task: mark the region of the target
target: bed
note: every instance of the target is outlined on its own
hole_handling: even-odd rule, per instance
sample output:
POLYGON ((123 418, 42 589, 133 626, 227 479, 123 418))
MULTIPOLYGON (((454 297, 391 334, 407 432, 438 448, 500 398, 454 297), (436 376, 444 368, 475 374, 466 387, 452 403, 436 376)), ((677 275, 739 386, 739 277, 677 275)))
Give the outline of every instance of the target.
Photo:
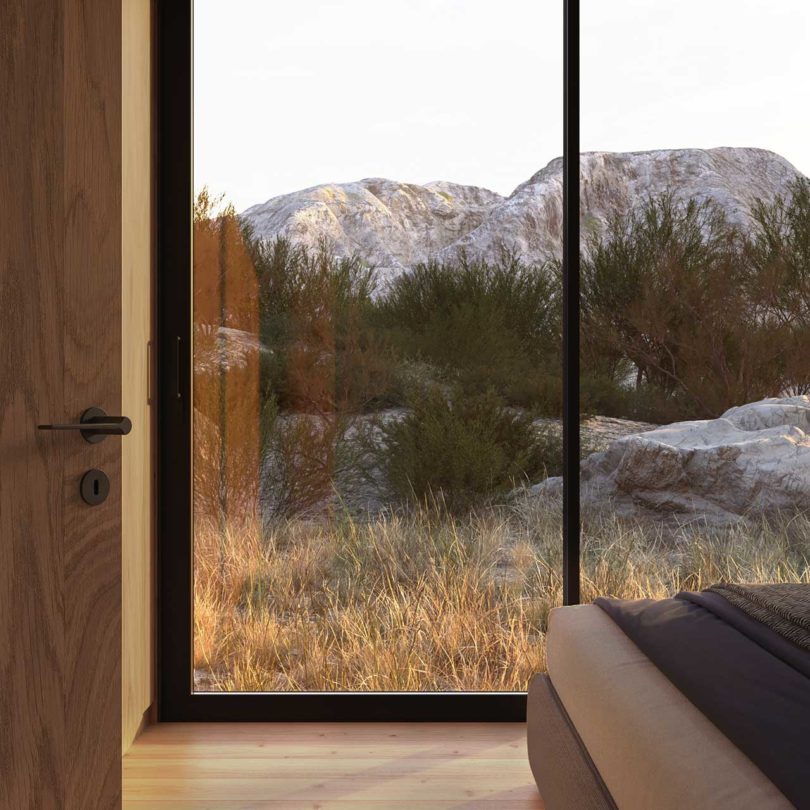
POLYGON ((810 808, 810 586, 741 586, 719 585, 703 593, 680 593, 674 599, 628 601, 599 598, 594 604, 552 610, 547 639, 547 672, 536 676, 529 687, 527 720, 529 761, 547 810, 730 808, 810 808))

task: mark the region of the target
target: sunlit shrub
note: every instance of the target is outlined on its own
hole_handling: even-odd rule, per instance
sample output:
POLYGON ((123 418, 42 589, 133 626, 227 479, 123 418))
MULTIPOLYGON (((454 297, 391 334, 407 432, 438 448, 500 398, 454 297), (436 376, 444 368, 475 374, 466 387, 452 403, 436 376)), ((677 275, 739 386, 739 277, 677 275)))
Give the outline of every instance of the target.
POLYGON ((628 415, 639 400, 656 406, 647 416, 654 421, 715 417, 731 406, 782 393, 786 385, 785 364, 796 344, 790 328, 769 315, 758 268, 752 263, 746 235, 729 223, 715 202, 679 201, 666 194, 625 215, 613 216, 604 235, 590 240, 582 256, 582 324, 584 374, 614 368, 613 382, 630 390, 618 415, 628 415), (622 379, 628 362, 635 373, 635 380, 622 379))
POLYGON ((402 361, 419 361, 432 367, 438 381, 456 385, 469 394, 482 394, 492 388, 511 405, 533 408, 550 416, 561 413, 560 349, 561 343, 561 310, 559 270, 552 261, 539 266, 524 264, 515 253, 504 252, 496 263, 472 260, 462 254, 457 260, 421 264, 398 277, 375 303, 372 322, 402 361))
POLYGON ((400 499, 421 502, 434 502, 455 512, 468 509, 508 492, 527 480, 536 480, 559 470, 561 455, 559 438, 535 426, 527 414, 504 407, 503 401, 491 390, 481 394, 466 395, 457 388, 449 398, 441 388, 434 387, 414 401, 403 418, 382 423, 377 457, 394 496, 400 499))

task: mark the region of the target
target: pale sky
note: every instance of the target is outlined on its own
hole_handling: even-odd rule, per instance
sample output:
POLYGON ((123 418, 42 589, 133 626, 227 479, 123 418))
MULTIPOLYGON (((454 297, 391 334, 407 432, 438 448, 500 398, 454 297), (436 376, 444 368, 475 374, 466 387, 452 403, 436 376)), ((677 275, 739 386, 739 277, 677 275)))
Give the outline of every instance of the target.
MULTIPOLYGON (((562 151, 562 0, 195 0, 195 183, 226 194, 239 210, 277 195, 328 182, 343 182, 375 176, 416 183, 443 180, 483 186, 506 195, 562 151)), ((582 0, 582 149, 622 151, 680 147, 755 146, 778 152, 807 174, 810 170, 810 0, 582 0)))

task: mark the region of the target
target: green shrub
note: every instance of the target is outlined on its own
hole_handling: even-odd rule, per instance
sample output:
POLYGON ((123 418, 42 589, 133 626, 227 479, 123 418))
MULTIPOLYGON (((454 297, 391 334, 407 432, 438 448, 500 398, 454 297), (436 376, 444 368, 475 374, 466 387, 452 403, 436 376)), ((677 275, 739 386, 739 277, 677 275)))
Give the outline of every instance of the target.
POLYGON ((527 414, 504 407, 504 402, 491 389, 483 394, 465 395, 457 388, 449 398, 442 389, 435 387, 411 404, 411 409, 403 418, 380 424, 376 456, 396 499, 440 504, 454 512, 464 510, 510 491, 523 482, 558 473, 561 465, 561 448, 558 433, 537 428, 527 414))
POLYGON ((691 403, 679 392, 669 394, 650 384, 631 385, 618 381, 610 374, 601 374, 585 368, 580 378, 580 393, 581 411, 583 415, 599 415, 659 424, 675 422, 689 417, 691 403))
POLYGON ((262 384, 264 399, 275 398, 281 409, 312 413, 350 412, 366 410, 385 403, 390 384, 391 364, 390 355, 369 325, 368 317, 377 283, 375 272, 356 257, 336 258, 324 242, 316 250, 293 244, 283 237, 269 241, 252 239, 251 246, 259 284, 260 306, 260 338, 267 351, 263 357, 262 384))
POLYGON ((800 321, 806 326, 810 321, 810 179, 798 178, 790 186, 789 196, 777 195, 771 203, 758 199, 753 206, 753 231, 750 242, 749 255, 757 275, 761 280, 764 287, 767 283, 771 309, 783 321, 800 321))
POLYGON ((784 388, 795 393, 810 394, 810 179, 800 178, 792 183, 788 196, 778 196, 769 203, 758 199, 753 208, 753 232, 749 241, 747 256, 752 266, 752 278, 748 295, 759 302, 759 316, 762 323, 782 336, 782 351, 778 360, 784 375, 784 388))
POLYGON ((561 343, 561 309, 559 269, 551 262, 540 266, 526 265, 513 253, 504 252, 496 264, 473 261, 462 255, 455 261, 421 264, 396 279, 374 306, 373 323, 403 362, 419 362, 434 369, 433 381, 459 386, 466 394, 481 394, 492 388, 511 405, 534 408, 541 412, 556 415, 561 411, 560 349, 561 343))
POLYGON ((704 418, 717 416, 730 406, 779 393, 784 389, 784 359, 791 341, 786 330, 768 316, 743 234, 728 223, 722 211, 715 203, 692 200, 680 204, 670 195, 648 200, 639 210, 611 219, 605 236, 588 242, 582 261, 583 372, 599 377, 609 370, 616 385, 627 387, 627 364, 636 370, 635 394, 627 396, 628 407, 645 400, 658 411, 652 421, 666 421, 672 418, 704 418))

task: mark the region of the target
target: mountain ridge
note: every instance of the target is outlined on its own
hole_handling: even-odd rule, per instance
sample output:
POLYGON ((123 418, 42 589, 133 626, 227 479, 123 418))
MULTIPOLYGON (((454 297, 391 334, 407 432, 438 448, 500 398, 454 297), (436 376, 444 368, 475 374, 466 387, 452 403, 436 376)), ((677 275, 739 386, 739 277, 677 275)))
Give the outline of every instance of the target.
MULTIPOLYGON (((312 247, 325 238, 338 255, 357 255, 378 269, 382 277, 393 276, 422 261, 451 259, 462 250, 474 257, 492 260, 505 248, 517 251, 526 262, 538 262, 560 253, 562 222, 562 158, 555 158, 505 196, 481 187, 439 181, 418 185, 374 177, 348 183, 319 185, 269 199, 245 210, 241 215, 264 239, 282 235, 312 247)), ((804 175, 779 154, 762 149, 743 147, 720 147, 712 149, 666 149, 637 152, 588 152, 581 155, 582 234, 599 234, 611 214, 627 212, 643 200, 670 192, 678 199, 715 200, 733 223, 745 227, 755 198, 768 200, 787 191, 791 182, 804 175)))

